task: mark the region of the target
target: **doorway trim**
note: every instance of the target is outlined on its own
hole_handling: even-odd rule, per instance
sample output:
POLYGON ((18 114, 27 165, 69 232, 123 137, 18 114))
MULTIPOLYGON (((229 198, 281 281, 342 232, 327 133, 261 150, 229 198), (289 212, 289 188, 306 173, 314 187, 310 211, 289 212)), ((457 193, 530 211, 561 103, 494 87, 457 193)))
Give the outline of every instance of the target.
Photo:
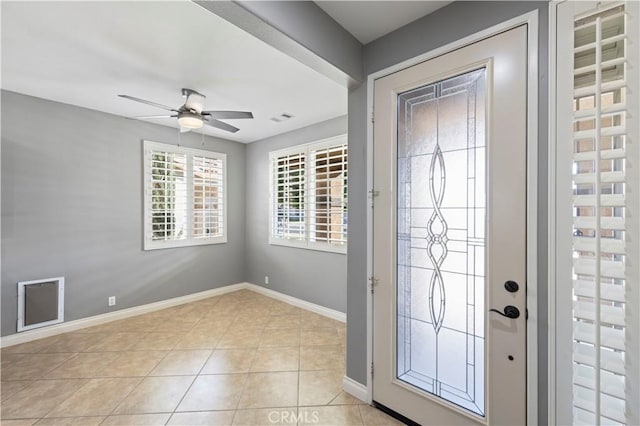
MULTIPOLYGON (((501 33, 522 25, 527 25, 528 60, 527 83, 527 226, 526 234, 527 238, 527 308, 528 312, 527 331, 527 424, 538 424, 538 327, 537 296, 538 290, 537 219, 538 137, 538 11, 534 10, 420 55, 368 75, 367 80, 367 184, 369 206, 366 217, 367 229, 367 277, 373 276, 373 211, 371 204, 374 190, 373 185, 373 122, 374 84, 377 79, 501 33)), ((367 290, 367 370, 373 361, 373 297, 371 292, 367 290)), ((373 391, 370 371, 367 376, 367 397, 366 402, 371 403, 373 399, 373 391)), ((368 280, 368 289, 372 284, 368 280)))

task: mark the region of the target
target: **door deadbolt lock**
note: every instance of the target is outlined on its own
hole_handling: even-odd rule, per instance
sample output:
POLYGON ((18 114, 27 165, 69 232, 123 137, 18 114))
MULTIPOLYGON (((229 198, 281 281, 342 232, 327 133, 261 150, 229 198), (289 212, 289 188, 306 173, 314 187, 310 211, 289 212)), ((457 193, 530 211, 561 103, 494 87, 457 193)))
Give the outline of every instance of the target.
POLYGON ((514 319, 518 318, 520 316, 520 312, 518 308, 512 305, 508 305, 504 307, 504 312, 502 312, 496 309, 492 309, 488 310, 491 312, 495 312, 501 315, 502 316, 509 318, 514 319))
POLYGON ((506 290, 507 291, 511 293, 517 292, 519 290, 519 286, 517 282, 510 280, 509 280, 505 282, 504 287, 506 290))

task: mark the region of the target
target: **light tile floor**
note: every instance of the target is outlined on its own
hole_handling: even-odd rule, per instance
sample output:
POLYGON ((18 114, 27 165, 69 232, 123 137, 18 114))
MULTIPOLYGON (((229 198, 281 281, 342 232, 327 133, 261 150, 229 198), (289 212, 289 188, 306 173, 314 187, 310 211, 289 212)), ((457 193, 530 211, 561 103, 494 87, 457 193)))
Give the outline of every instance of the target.
POLYGON ((345 370, 345 324, 247 290, 241 290, 228 294, 3 349, 1 360, 1 424, 5 426, 22 425, 233 425, 388 425, 400 423, 342 391, 342 380, 345 370))

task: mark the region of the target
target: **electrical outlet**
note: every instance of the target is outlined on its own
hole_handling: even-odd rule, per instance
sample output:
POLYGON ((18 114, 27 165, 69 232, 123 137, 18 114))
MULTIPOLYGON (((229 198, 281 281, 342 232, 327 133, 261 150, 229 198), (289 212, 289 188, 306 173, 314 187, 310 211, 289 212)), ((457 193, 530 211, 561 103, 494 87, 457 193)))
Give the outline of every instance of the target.
POLYGON ((108 298, 108 306, 112 306, 116 305, 116 298, 115 296, 111 296, 109 297, 108 298))
POLYGON ((267 276, 265 276, 264 280, 264 284, 267 285, 269 284, 269 277, 267 276))

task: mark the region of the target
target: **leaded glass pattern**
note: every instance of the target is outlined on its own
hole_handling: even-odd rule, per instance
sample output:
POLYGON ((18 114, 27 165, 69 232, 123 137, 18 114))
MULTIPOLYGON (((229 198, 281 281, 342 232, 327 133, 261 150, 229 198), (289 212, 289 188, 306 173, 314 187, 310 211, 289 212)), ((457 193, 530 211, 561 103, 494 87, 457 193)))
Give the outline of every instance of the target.
POLYGON ((485 134, 486 72, 483 68, 403 93, 398 96, 397 199, 397 377, 404 382, 465 408, 481 416, 485 415, 485 279, 485 223, 486 201, 485 134))

